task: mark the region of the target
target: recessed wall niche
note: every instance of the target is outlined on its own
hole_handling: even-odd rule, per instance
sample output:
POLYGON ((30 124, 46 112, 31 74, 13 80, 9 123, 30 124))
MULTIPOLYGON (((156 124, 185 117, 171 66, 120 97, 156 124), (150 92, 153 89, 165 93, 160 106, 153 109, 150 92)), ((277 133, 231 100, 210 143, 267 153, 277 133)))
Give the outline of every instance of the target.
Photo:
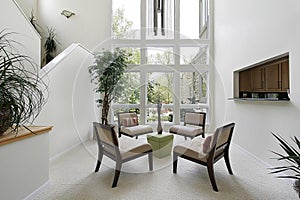
POLYGON ((289 99, 289 53, 285 53, 265 60, 236 71, 234 71, 234 99, 243 100, 258 100, 267 101, 265 100, 274 101, 288 101, 289 99))

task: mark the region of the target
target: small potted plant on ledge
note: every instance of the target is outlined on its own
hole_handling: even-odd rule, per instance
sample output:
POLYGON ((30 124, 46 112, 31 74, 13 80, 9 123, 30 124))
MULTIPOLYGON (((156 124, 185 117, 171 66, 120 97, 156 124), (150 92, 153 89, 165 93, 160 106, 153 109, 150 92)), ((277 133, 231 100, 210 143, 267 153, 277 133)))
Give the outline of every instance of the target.
POLYGON ((279 142, 280 147, 285 151, 285 155, 277 152, 271 151, 278 156, 277 160, 280 161, 286 161, 287 165, 285 165, 278 167, 270 168, 274 171, 270 172, 273 174, 275 173, 288 172, 292 172, 291 175, 282 175, 277 177, 280 178, 286 178, 293 179, 295 180, 294 184, 294 188, 298 195, 300 200, 300 143, 299 139, 295 136, 291 139, 295 144, 294 146, 290 144, 284 139, 279 135, 277 134, 272 133, 272 134, 279 142))
POLYGON ((45 63, 48 64, 56 55, 57 48, 57 44, 59 44, 59 42, 55 39, 56 35, 55 30, 56 29, 52 28, 47 27, 48 35, 46 38, 44 46, 45 52, 45 63))
POLYGON ((30 124, 35 119, 40 112, 46 100, 43 93, 46 89, 46 85, 41 80, 38 76, 37 70, 38 68, 30 57, 18 53, 16 47, 19 43, 9 38, 15 33, 7 32, 3 29, 0 33, 0 137, 9 127, 15 127, 12 129, 17 130, 21 125, 30 124))
POLYGON ((89 67, 89 72, 91 76, 91 81, 96 84, 95 90, 101 97, 97 100, 98 106, 102 106, 102 114, 101 116, 102 124, 108 124, 108 116, 110 105, 117 93, 121 91, 121 86, 118 84, 125 71, 127 67, 130 54, 127 54, 125 50, 117 48, 113 51, 107 50, 103 50, 99 53, 95 53, 94 57, 95 59, 95 64, 89 67))

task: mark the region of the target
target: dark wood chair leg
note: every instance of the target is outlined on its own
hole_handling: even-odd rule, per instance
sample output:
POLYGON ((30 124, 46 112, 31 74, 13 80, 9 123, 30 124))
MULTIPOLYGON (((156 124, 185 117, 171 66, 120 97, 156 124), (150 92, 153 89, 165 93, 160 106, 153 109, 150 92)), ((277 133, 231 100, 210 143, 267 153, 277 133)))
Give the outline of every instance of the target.
POLYGON ((205 138, 205 133, 203 133, 202 136, 202 138, 205 138))
POLYGON ((187 138, 188 137, 184 136, 185 140, 187 140, 187 138))
POLYGON ((98 158, 95 170, 95 172, 98 172, 101 165, 102 160, 103 156, 103 151, 99 150, 98 154, 98 158))
POLYGON ((218 190, 214 175, 214 173, 213 164, 208 163, 207 167, 210 180, 214 191, 218 192, 218 190))
POLYGON ((148 153, 149 169, 151 171, 153 171, 153 152, 152 151, 148 153))
POLYGON ((112 186, 112 188, 116 187, 117 185, 121 170, 122 163, 118 161, 119 162, 116 162, 115 174, 112 186))
POLYGON ((229 158, 229 153, 230 152, 226 151, 224 153, 224 159, 228 170, 229 174, 233 175, 233 174, 230 163, 229 158))
POLYGON ((173 153, 173 173, 177 173, 177 169, 178 157, 178 153, 177 155, 174 151, 173 153))

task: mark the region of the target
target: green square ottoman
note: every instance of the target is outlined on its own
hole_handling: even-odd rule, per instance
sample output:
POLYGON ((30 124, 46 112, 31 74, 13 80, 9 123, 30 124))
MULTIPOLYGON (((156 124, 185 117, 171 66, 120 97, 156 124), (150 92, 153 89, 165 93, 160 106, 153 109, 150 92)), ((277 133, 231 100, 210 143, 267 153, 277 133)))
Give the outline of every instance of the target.
POLYGON ((147 135, 147 139, 148 143, 150 143, 152 147, 154 156, 160 158, 166 157, 167 156, 171 154, 173 143, 173 134, 164 133, 162 134, 155 134, 147 135))

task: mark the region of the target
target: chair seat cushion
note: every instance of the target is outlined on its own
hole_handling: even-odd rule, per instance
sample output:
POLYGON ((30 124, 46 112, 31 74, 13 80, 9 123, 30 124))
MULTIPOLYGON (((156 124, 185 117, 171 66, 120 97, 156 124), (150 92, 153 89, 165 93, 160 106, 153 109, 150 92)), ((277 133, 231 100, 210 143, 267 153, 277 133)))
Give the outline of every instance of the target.
POLYGON ((202 127, 196 126, 187 126, 179 125, 175 125, 170 127, 169 132, 173 133, 187 136, 192 137, 194 137, 202 134, 203 132, 203 131, 202 127))
POLYGON ((141 139, 135 139, 128 137, 123 137, 119 138, 119 147, 122 160, 129 159, 138 155, 142 153, 151 151, 152 149, 151 145, 146 141, 141 139))
POLYGON ((173 148, 173 151, 181 155, 183 154, 189 157, 206 162, 207 160, 207 158, 208 152, 203 152, 203 144, 205 143, 205 139, 207 138, 198 137, 196 137, 191 140, 189 140, 177 145, 173 148))
POLYGON ((122 126, 121 128, 121 132, 122 132, 128 135, 133 136, 140 135, 148 133, 152 133, 153 131, 152 127, 148 125, 139 125, 135 126, 128 127, 122 126))

